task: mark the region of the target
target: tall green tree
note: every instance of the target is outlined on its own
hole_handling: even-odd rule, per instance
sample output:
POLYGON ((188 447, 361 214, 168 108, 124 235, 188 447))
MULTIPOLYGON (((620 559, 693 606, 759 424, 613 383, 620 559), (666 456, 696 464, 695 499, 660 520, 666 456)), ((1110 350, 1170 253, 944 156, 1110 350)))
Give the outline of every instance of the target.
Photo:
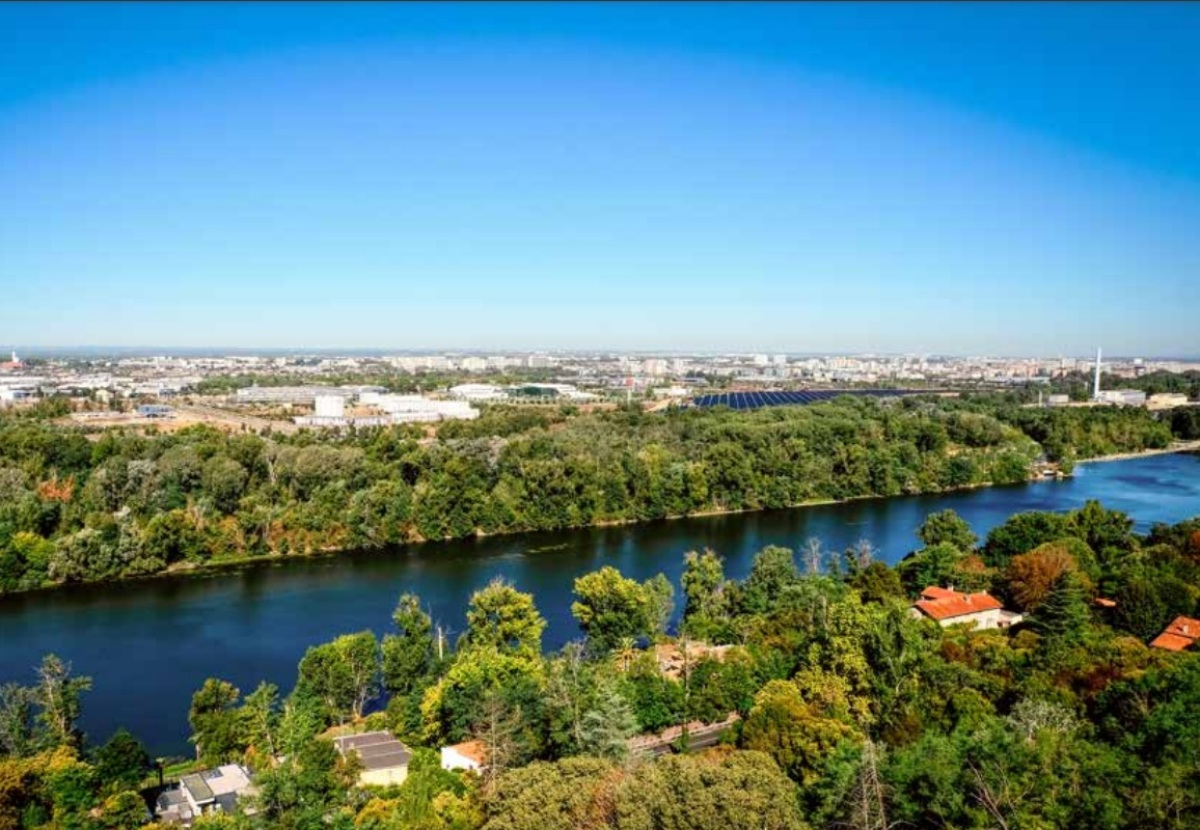
POLYGON ((193 696, 188 718, 192 729, 190 740, 196 747, 197 757, 204 765, 213 766, 234 760, 244 748, 242 724, 237 707, 241 693, 232 683, 214 678, 208 678, 202 686, 193 696))
POLYGON ((831 755, 843 741, 861 741, 861 735, 845 717, 832 716, 816 704, 805 701, 796 685, 787 681, 773 680, 756 695, 755 703, 742 729, 742 745, 747 749, 761 751, 771 756, 792 779, 807 786, 817 779, 825 759, 831 755))
POLYGON ((372 631, 364 631, 354 634, 342 635, 331 642, 310 648, 300 662, 298 687, 321 700, 330 719, 339 722, 344 722, 346 718, 358 718, 362 716, 365 706, 379 695, 380 660, 378 643, 372 631))
POLYGON ((659 637, 665 635, 675 608, 674 601, 675 590, 670 580, 664 574, 659 573, 643 583, 643 590, 646 596, 647 604, 648 633, 653 637, 659 637))
POLYGON ((464 644, 469 647, 491 646, 510 653, 537 656, 541 650, 541 638, 546 626, 545 620, 538 611, 531 594, 519 592, 509 583, 497 577, 487 587, 472 594, 467 611, 467 630, 464 635, 464 644))
POLYGON ((929 547, 921 549, 902 560, 897 567, 901 580, 911 593, 915 594, 929 586, 946 587, 955 584, 955 577, 965 556, 961 549, 947 542, 940 542, 929 547))
POLYGON ((712 827, 727 830, 807 830, 796 797, 796 789, 769 756, 759 752, 739 752, 734 754, 709 758, 695 755, 667 756, 639 768, 619 785, 615 794, 616 830, 655 830, 659 828, 677 828, 681 830, 707 830, 712 827))
POLYGON ((92 678, 83 676, 75 677, 71 676, 71 665, 52 654, 44 656, 37 673, 36 699, 41 708, 38 719, 53 743, 78 745, 82 738, 76 726, 81 713, 81 696, 92 688, 92 678))
POLYGON ((119 729, 109 740, 94 753, 93 761, 97 776, 105 788, 112 792, 124 790, 136 789, 146 774, 151 768, 151 759, 145 747, 130 733, 124 729, 119 729))
POLYGON ((722 558, 707 548, 703 553, 692 551, 685 554, 684 572, 681 579, 685 598, 683 625, 691 635, 700 638, 713 638, 721 635, 728 623, 729 614, 728 591, 722 558))
POLYGON ((1054 541, 1070 535, 1071 523, 1068 517, 1048 512, 1027 512, 1011 516, 1005 522, 991 530, 981 551, 984 561, 991 567, 1003 567, 1014 556, 1026 553, 1045 543, 1054 541))
POLYGON ((19 684, 10 682, 0 686, 0 758, 19 758, 31 752, 35 745, 34 722, 34 704, 36 700, 36 690, 19 684))
POLYGON ((638 723, 632 707, 613 683, 606 683, 599 688, 595 706, 586 712, 582 720, 581 748, 584 753, 596 757, 617 760, 624 760, 629 755, 628 740, 638 732, 638 723))
POLYGON ((253 748, 268 759, 272 759, 279 754, 279 739, 280 703, 278 686, 263 681, 254 691, 245 697, 241 712, 243 719, 247 745, 253 748))
POLYGON ((741 598, 743 610, 748 613, 759 614, 769 612, 777 606, 785 591, 800 580, 800 573, 795 561, 793 551, 787 548, 772 545, 764 548, 755 555, 750 573, 744 583, 741 598))
POLYGON ((624 577, 613 567, 607 566, 577 578, 574 582, 574 592, 577 599, 571 606, 572 613, 587 636, 589 644, 597 653, 605 653, 617 647, 624 639, 640 637, 648 633, 650 627, 649 612, 649 598, 644 587, 634 580, 624 577))
POLYGON ((1081 642, 1086 636, 1090 620, 1090 614, 1087 590, 1079 574, 1072 570, 1066 570, 1056 579, 1047 596, 1031 616, 1030 625, 1042 636, 1056 645, 1072 645, 1081 642))
POLYGON ((964 552, 972 550, 978 542, 978 538, 972 530, 969 524, 952 509, 947 509, 929 515, 918 530, 917 535, 926 547, 930 547, 941 544, 949 544, 964 552))
POLYGON ((429 616, 420 606, 419 598, 413 594, 406 593, 401 596, 393 615, 393 621, 398 631, 394 634, 386 634, 381 644, 384 686, 394 694, 406 695, 432 670, 434 662, 433 624, 429 616))

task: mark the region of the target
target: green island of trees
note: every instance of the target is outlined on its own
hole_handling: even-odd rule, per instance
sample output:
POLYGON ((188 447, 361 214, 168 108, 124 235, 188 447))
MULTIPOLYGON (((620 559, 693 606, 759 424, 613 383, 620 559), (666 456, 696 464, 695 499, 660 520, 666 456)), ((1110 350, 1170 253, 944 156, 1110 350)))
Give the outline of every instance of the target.
MULTIPOLYGON (((1015 514, 980 541, 951 510, 931 515, 918 532, 919 547, 893 569, 871 559, 869 544, 830 554, 813 541, 800 553, 774 546, 759 552, 746 579, 729 579, 715 551, 687 553, 679 600, 665 577, 636 583, 609 567, 577 578, 573 610, 583 637, 550 654, 541 647, 546 624, 533 597, 498 579, 472 595, 458 642, 447 643, 416 596, 402 595, 381 638, 371 631, 348 633, 307 650, 289 694, 266 682, 247 693, 216 677, 196 691, 188 714, 198 768, 236 761, 253 771, 257 792, 240 800, 235 811, 197 819, 199 830, 321 829, 344 830, 734 830, 828 828, 1079 828, 1200 828, 1200 650, 1167 651, 1146 644, 1178 614, 1196 615, 1200 592, 1200 518, 1136 535, 1130 517, 1092 502, 1075 512, 1015 514), (952 585, 996 596, 1025 619, 1008 630, 946 625, 912 614, 912 601, 925 587, 952 585), (358 786, 356 760, 340 756, 329 735, 371 729, 389 730, 414 749, 407 780, 396 786, 358 786), (697 749, 686 735, 656 758, 636 751, 629 738, 681 725, 730 723, 717 745, 697 749), (480 773, 443 770, 436 748, 463 739, 480 741, 486 765, 480 773), (685 658, 672 672, 661 659, 665 651, 685 658), (682 613, 674 637, 667 628, 677 604, 682 613)), ((149 824, 145 800, 156 792, 145 749, 123 730, 98 747, 88 744, 76 725, 91 682, 50 654, 28 687, 12 681, 0 687, 0 830, 136 830, 149 824)))
POLYGON ((960 399, 912 398, 884 402, 847 398, 808 407, 778 407, 749 412, 681 410, 647 414, 636 407, 584 414, 567 407, 493 407, 477 420, 441 423, 433 440, 414 427, 373 428, 345 433, 258 434, 193 427, 167 434, 112 430, 93 433, 54 422, 39 409, 0 415, 0 593, 145 575, 265 556, 382 547, 423 540, 554 529, 716 512, 785 507, 830 500, 936 492, 962 487, 1025 481, 1037 456, 1067 462, 1105 454, 1166 447, 1172 439, 1171 424, 1139 409, 1027 410, 1010 398, 977 396, 960 399))

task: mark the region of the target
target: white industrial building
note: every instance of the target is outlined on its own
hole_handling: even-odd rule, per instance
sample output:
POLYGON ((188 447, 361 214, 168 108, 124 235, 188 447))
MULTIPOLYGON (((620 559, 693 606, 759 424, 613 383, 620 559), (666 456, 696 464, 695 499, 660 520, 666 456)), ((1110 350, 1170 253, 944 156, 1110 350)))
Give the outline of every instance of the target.
POLYGON ((347 416, 345 412, 345 397, 338 395, 319 395, 315 397, 315 413, 310 416, 299 416, 292 419, 299 426, 335 428, 381 426, 406 423, 420 423, 454 419, 473 419, 479 417, 479 411, 471 406, 469 402, 458 400, 436 400, 416 395, 404 395, 383 393, 376 391, 366 391, 358 395, 359 405, 372 407, 386 413, 381 415, 359 415, 347 416))
POLYGON ((391 416, 396 423, 436 421, 446 419, 473 419, 479 417, 479 411, 463 400, 437 400, 415 395, 381 394, 368 394, 359 396, 360 403, 376 407, 391 416))
POLYGON ((581 391, 572 384, 544 383, 526 383, 511 388, 510 395, 523 396, 537 396, 551 398, 564 398, 569 400, 582 401, 594 400, 597 396, 591 393, 581 391))
POLYGON ((370 391, 383 392, 383 387, 374 386, 342 387, 312 385, 312 386, 247 387, 237 390, 236 399, 238 403, 290 404, 299 405, 314 405, 317 396, 340 396, 347 399, 370 391))
POLYGON ((1129 389, 1114 389, 1112 390, 1101 390, 1096 393, 1096 400, 1102 403, 1124 406, 1140 407, 1145 406, 1147 398, 1145 391, 1129 389))
POLYGON ((18 401, 22 401, 33 397, 33 393, 29 390, 4 386, 0 388, 0 409, 18 401))
POLYGON ((345 397, 338 395, 323 394, 315 396, 314 402, 315 410, 314 414, 318 418, 340 418, 344 417, 345 411, 345 397))
POLYGON ((504 389, 490 384, 469 383, 454 386, 449 389, 449 394, 454 398, 462 400, 478 402, 500 400, 508 396, 504 389))

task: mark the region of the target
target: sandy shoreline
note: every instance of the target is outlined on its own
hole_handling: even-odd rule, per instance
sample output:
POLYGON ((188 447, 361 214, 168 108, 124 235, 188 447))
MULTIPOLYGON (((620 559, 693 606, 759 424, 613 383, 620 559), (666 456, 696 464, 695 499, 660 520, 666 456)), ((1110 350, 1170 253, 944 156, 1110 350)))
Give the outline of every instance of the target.
POLYGON ((1156 449, 1150 449, 1134 452, 1120 453, 1079 460, 1075 464, 1086 464, 1125 460, 1130 460, 1143 457, 1179 453, 1200 452, 1200 440, 1184 442, 1176 442, 1166 448, 1156 449))

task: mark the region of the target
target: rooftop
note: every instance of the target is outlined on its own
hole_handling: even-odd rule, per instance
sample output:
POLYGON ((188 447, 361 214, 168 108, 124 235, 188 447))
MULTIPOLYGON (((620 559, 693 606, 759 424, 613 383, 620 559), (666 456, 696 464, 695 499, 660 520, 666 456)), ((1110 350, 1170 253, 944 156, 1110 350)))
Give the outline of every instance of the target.
POLYGON ((195 802, 199 804, 205 804, 215 800, 215 794, 200 773, 196 773, 182 776, 180 781, 181 787, 187 791, 195 802))
POLYGON ((1003 609, 1002 603, 986 592, 972 593, 965 593, 932 586, 922 590, 921 599, 915 603, 915 607, 931 618, 939 621, 986 611, 1003 609))
POLYGON ((1195 644, 1200 637, 1200 620, 1183 616, 1177 616, 1149 645, 1171 651, 1182 651, 1195 644))
POLYGON ((342 756, 346 756, 350 751, 354 751, 360 759, 365 770, 379 770, 407 766, 412 756, 411 750, 387 732, 379 731, 338 737, 332 740, 342 756))
POLYGON ((482 765, 486 762, 486 750, 484 744, 478 740, 470 740, 447 747, 460 755, 482 765))

